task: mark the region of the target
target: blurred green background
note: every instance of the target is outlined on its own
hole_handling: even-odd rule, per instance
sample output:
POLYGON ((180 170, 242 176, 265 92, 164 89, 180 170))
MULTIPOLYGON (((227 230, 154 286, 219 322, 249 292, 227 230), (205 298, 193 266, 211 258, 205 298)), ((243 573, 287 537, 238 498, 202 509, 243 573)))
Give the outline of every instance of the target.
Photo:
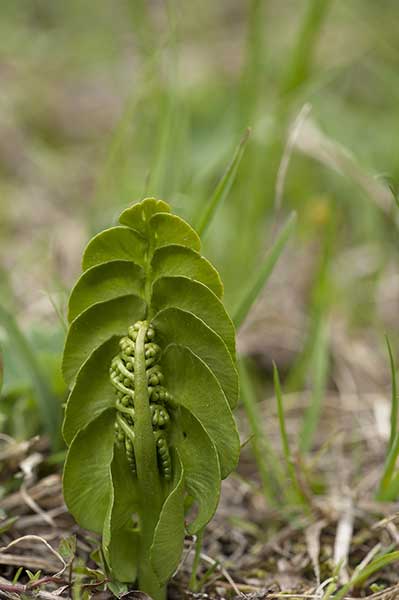
POLYGON ((0 430, 22 440, 45 427, 54 433, 65 391, 58 368, 65 330, 65 308, 69 289, 79 272, 81 251, 91 235, 115 222, 121 208, 148 195, 164 198, 187 220, 196 224, 248 125, 252 131, 234 183, 204 238, 204 253, 215 263, 225 281, 227 306, 233 309, 244 285, 274 241, 278 229, 292 209, 298 211, 298 229, 271 282, 239 335, 241 353, 253 356, 267 373, 274 358, 292 390, 311 385, 319 397, 341 363, 360 355, 359 388, 378 389, 389 381, 382 332, 389 331, 394 346, 397 342, 399 293, 396 194, 399 178, 398 96, 399 92, 399 9, 396 1, 350 0, 242 0, 187 2, 176 0, 124 0, 104 1, 2 0, 0 24, 0 334, 5 374, 0 409, 0 430), (283 190, 276 194, 279 167, 283 190), (357 355, 348 340, 356 340, 357 355))

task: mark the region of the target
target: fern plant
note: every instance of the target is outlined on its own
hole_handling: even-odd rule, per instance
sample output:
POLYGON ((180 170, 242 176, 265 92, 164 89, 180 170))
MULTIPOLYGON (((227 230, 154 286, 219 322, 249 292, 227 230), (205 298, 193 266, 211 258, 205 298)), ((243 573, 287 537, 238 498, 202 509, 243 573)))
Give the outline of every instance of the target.
POLYGON ((71 389, 65 412, 63 434, 69 448, 64 471, 64 497, 71 513, 82 527, 102 534, 103 551, 111 576, 121 582, 138 582, 140 588, 157 600, 164 599, 167 582, 178 566, 182 553, 185 533, 199 533, 213 516, 219 499, 221 481, 235 468, 239 455, 240 443, 232 411, 238 400, 238 377, 235 364, 235 331, 222 303, 223 287, 217 271, 200 253, 200 238, 184 220, 172 214, 166 202, 149 198, 123 211, 119 225, 101 232, 90 241, 83 255, 83 272, 72 291, 69 303, 69 328, 63 356, 63 374, 71 389))

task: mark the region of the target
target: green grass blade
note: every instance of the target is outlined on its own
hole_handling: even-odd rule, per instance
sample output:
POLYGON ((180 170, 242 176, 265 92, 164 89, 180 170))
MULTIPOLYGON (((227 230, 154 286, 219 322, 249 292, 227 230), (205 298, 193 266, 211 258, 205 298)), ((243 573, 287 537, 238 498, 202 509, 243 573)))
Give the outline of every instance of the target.
POLYGON ((248 20, 246 36, 246 55, 244 61, 240 84, 239 107, 238 119, 244 126, 248 123, 252 123, 254 118, 257 105, 260 99, 262 89, 267 79, 265 71, 264 27, 264 23, 266 3, 262 0, 250 0, 248 8, 248 20))
POLYGON ((154 29, 150 13, 149 4, 144 0, 127 0, 126 5, 127 13, 130 18, 131 27, 135 37, 138 41, 137 46, 137 51, 141 54, 141 58, 144 59, 151 56, 154 52, 154 46, 156 49, 157 35, 154 29))
POLYGON ((397 430, 398 408, 398 394, 396 370, 396 365, 392 348, 388 335, 385 336, 390 362, 392 395, 391 404, 390 427, 390 436, 387 455, 378 491, 376 496, 378 500, 385 501, 395 499, 398 492, 398 484, 399 480, 398 473, 394 474, 399 450, 399 433, 397 430))
POLYGON ((369 564, 359 571, 355 571, 353 576, 349 582, 343 586, 339 592, 333 597, 333 600, 343 600, 348 592, 354 587, 359 585, 368 579, 372 575, 386 566, 395 562, 399 561, 399 551, 394 551, 378 557, 369 564))
POLYGON ((386 492, 383 497, 381 501, 391 502, 396 502, 399 496, 399 473, 397 470, 393 475, 386 492))
POLYGON ((386 334, 386 342, 389 355, 391 375, 391 384, 392 390, 391 405, 390 426, 390 430, 389 451, 391 450, 394 443, 397 432, 398 406, 399 399, 398 394, 396 371, 396 366, 390 341, 386 334))
POLYGON ((371 575, 388 565, 393 563, 399 561, 399 551, 394 551, 376 558, 368 565, 363 569, 357 573, 353 579, 352 584, 355 586, 360 584, 367 580, 371 575))
POLYGON ((179 189, 176 178, 180 177, 182 171, 180 164, 179 156, 182 152, 182 146, 185 142, 185 130, 187 123, 185 104, 181 102, 178 92, 180 73, 179 65, 180 55, 180 48, 174 7, 172 2, 165 3, 168 26, 168 40, 167 49, 164 47, 163 54, 167 50, 170 59, 166 64, 166 75, 168 82, 166 90, 159 92, 159 100, 164 108, 159 113, 159 143, 154 164, 150 170, 147 184, 151 195, 167 197, 179 189))
POLYGON ((321 316, 316 336, 311 363, 313 384, 311 402, 306 412, 300 437, 300 450, 304 453, 309 451, 312 445, 314 434, 317 428, 326 387, 329 365, 329 346, 328 323, 326 319, 321 316))
POLYGON ((328 10, 331 0, 309 0, 307 9, 302 22, 294 48, 293 47, 291 57, 281 83, 281 96, 289 96, 296 92, 299 87, 309 79, 311 66, 314 50, 316 44, 328 10))
POLYGON ((224 201, 236 177, 239 165, 241 161, 247 143, 250 135, 250 130, 248 127, 236 149, 232 159, 227 167, 214 192, 211 198, 204 208, 196 226, 196 228, 200 236, 202 236, 210 224, 218 206, 224 201))
POLYGON ((220 566, 220 562, 216 559, 211 566, 207 570, 203 576, 199 581, 197 584, 197 589, 202 590, 205 585, 213 574, 220 566))
POLYGON ((396 433, 395 436, 394 441, 388 453, 384 467, 383 474, 380 483, 379 489, 377 495, 377 499, 383 501, 390 499, 391 492, 391 484, 394 473, 396 463, 399 452, 399 433, 396 433))
POLYGON ((279 423, 281 440, 282 442, 284 456, 289 477, 294 488, 297 499, 300 503, 307 503, 307 500, 304 495, 298 480, 291 452, 286 427, 282 393, 281 388, 279 374, 276 364, 273 361, 273 378, 276 397, 279 423))
POLYGON ((383 499, 385 501, 395 501, 398 499, 399 495, 399 472, 397 471, 393 475, 383 499))
POLYGON ((2 350, 0 346, 0 394, 1 392, 1 391, 3 383, 3 367, 2 350))
POLYGON ((287 378, 286 387, 289 391, 296 391, 304 387, 309 373, 313 367, 312 363, 315 359, 316 353, 315 347, 320 341, 320 332, 334 298, 335 291, 331 274, 331 269, 332 257, 334 254, 334 247, 337 234, 336 220, 333 214, 331 219, 320 232, 320 239, 322 250, 318 266, 315 274, 310 297, 309 318, 310 325, 303 349, 294 363, 287 378))
POLYGON ((234 312, 233 320, 237 329, 242 324, 254 303, 270 277, 277 262, 294 230, 296 222, 296 213, 293 212, 285 223, 280 232, 272 247, 266 256, 264 261, 261 267, 253 279, 245 290, 241 300, 239 302, 237 308, 234 312))
POLYGON ((321 600, 330 600, 332 596, 332 594, 336 591, 337 587, 337 584, 335 580, 334 580, 330 582, 325 590, 325 591, 321 600))
POLYGON ((53 395, 41 371, 41 369, 33 350, 14 317, 0 305, 0 324, 5 330, 9 339, 31 379, 42 421, 45 430, 53 444, 53 448, 59 447, 60 443, 59 427, 60 423, 60 404, 53 395))
POLYGON ((284 489, 284 474, 277 458, 272 448, 269 444, 262 428, 262 418, 259 409, 253 384, 247 366, 242 358, 238 362, 240 378, 241 399, 249 423, 252 434, 251 442, 255 458, 261 479, 264 497, 273 505, 276 501, 276 493, 278 488, 284 489))

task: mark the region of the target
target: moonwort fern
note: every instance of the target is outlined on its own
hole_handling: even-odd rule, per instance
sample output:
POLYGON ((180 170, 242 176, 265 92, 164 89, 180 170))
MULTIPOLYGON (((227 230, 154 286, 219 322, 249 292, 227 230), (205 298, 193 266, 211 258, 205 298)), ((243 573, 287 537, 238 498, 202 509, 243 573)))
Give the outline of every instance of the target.
POLYGON ((235 330, 222 304, 223 287, 217 271, 200 253, 200 238, 185 221, 173 214, 165 202, 149 198, 128 208, 120 216, 120 225, 104 231, 90 241, 83 255, 83 273, 73 289, 69 301, 69 328, 63 358, 63 374, 71 389, 66 408, 63 433, 69 447, 64 474, 64 496, 70 511, 81 526, 102 534, 103 551, 112 577, 123 582, 138 582, 140 588, 157 600, 165 597, 165 585, 180 562, 185 533, 194 534, 202 530, 212 517, 218 504, 221 481, 235 468, 239 454, 239 439, 232 411, 238 400, 238 377, 235 364, 235 330))

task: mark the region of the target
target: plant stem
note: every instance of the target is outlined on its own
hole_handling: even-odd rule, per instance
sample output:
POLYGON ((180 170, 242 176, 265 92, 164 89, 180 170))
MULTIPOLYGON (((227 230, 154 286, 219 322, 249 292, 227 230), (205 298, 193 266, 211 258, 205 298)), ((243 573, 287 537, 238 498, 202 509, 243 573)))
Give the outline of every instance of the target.
POLYGON ((150 559, 150 550, 156 525, 158 521, 162 505, 163 493, 158 467, 155 440, 152 427, 152 421, 149 400, 145 360, 145 345, 148 322, 143 322, 138 331, 135 347, 135 431, 134 449, 136 458, 138 484, 141 503, 140 510, 141 532, 141 539, 139 563, 139 585, 141 590, 146 592, 156 600, 164 600, 167 590, 159 585, 158 579, 151 566, 150 559))
POLYGON ((205 529, 201 529, 197 534, 197 538, 195 542, 195 551, 190 580, 189 584, 189 588, 192 592, 197 593, 198 589, 197 573, 201 556, 201 551, 202 547, 203 537, 205 529))

